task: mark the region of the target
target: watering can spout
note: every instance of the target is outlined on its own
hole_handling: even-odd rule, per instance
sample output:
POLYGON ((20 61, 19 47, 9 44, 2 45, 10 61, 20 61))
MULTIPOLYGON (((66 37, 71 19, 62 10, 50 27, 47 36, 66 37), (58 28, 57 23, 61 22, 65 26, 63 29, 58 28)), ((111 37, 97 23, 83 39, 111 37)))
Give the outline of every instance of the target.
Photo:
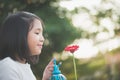
POLYGON ((52 80, 67 80, 65 76, 62 74, 61 75, 61 71, 59 69, 60 65, 61 67, 62 62, 60 62, 57 66, 56 61, 56 59, 52 60, 54 61, 54 67, 51 78, 49 79, 52 80))

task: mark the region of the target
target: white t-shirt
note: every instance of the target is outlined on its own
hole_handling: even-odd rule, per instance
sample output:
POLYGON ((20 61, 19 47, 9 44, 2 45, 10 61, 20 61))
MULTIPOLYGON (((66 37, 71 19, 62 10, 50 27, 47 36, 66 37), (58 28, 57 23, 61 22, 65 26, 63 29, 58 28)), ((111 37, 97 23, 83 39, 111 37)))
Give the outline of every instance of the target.
POLYGON ((27 64, 23 64, 13 60, 9 57, 6 58, 2 59, 4 60, 0 60, 0 80, 36 80, 36 79, 30 67, 30 64, 26 63, 27 64))

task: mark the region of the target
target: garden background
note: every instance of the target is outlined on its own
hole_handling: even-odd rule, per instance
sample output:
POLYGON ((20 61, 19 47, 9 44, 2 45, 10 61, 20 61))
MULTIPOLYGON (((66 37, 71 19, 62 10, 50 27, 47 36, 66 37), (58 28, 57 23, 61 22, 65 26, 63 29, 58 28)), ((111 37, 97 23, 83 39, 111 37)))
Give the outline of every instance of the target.
POLYGON ((71 54, 65 52, 64 49, 67 45, 76 44, 80 46, 79 50, 75 52, 77 67, 78 80, 120 80, 120 1, 118 0, 0 0, 0 23, 1 25, 2 21, 8 14, 13 13, 17 11, 28 11, 34 13, 39 16, 41 17, 45 24, 45 30, 44 34, 46 41, 45 39, 45 44, 41 54, 40 57, 39 63, 35 65, 32 65, 32 68, 38 80, 41 80, 42 74, 45 67, 50 60, 54 57, 56 58, 58 62, 62 61, 63 64, 60 68, 61 72, 66 76, 68 80, 75 80, 72 59, 71 54))

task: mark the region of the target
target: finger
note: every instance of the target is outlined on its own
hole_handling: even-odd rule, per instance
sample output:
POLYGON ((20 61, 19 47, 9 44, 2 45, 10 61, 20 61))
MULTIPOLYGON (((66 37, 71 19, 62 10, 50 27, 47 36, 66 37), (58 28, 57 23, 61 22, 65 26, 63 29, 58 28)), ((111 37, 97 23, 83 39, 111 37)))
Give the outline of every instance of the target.
POLYGON ((52 65, 54 60, 53 58, 48 64, 48 65, 52 65))
POLYGON ((49 70, 50 71, 52 72, 53 70, 54 69, 50 67, 49 70))
POLYGON ((48 70, 49 68, 53 68, 55 66, 53 65, 49 65, 47 66, 48 70))

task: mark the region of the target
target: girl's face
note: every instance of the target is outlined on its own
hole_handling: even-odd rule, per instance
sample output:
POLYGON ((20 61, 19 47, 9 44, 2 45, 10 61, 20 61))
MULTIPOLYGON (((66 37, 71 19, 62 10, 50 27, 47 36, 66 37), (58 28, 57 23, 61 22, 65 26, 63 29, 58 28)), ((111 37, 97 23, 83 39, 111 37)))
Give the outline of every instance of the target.
POLYGON ((35 19, 33 23, 33 27, 32 28, 28 33, 28 39, 27 37, 28 41, 28 44, 30 51, 32 55, 39 55, 41 52, 44 40, 43 34, 43 30, 42 25, 40 21, 41 20, 35 19))

